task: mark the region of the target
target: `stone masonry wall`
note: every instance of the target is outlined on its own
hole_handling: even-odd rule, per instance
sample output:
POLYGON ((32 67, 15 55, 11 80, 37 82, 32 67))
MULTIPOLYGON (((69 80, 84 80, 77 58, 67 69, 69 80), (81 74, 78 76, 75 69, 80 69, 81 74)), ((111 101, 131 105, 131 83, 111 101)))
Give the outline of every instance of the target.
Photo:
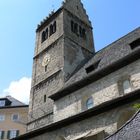
POLYGON ((140 60, 137 60, 137 61, 115 72, 83 88, 75 92, 60 99, 56 101, 55 100, 54 111, 54 121, 62 120, 63 119, 76 114, 85 110, 86 110, 86 102, 89 97, 91 97, 93 98, 94 106, 98 105, 104 102, 123 95, 121 88, 122 89, 120 82, 122 80, 126 78, 127 80, 129 76, 130 77, 131 89, 134 90, 138 89, 140 85, 140 60))
POLYGON ((86 77, 87 75, 86 71, 85 69, 91 65, 95 63, 99 60, 100 60, 100 62, 97 68, 93 71, 90 73, 93 73, 106 66, 109 65, 114 62, 124 57, 132 52, 137 50, 140 46, 133 50, 131 49, 130 44, 131 43, 137 39, 140 38, 140 27, 139 27, 125 36, 119 39, 96 53, 77 73, 71 77, 71 79, 65 84, 69 85, 86 77))
POLYGON ((69 40, 73 42, 80 47, 82 47, 89 51, 93 53, 95 52, 94 48, 94 44, 92 31, 92 27, 88 25, 84 22, 83 22, 81 18, 78 18, 69 12, 68 11, 64 11, 64 31, 65 37, 69 39, 69 40), (73 21, 73 22, 78 24, 78 31, 79 31, 79 26, 81 26, 84 30, 85 28, 85 38, 81 37, 80 38, 80 34, 79 32, 77 34, 72 32, 71 29, 71 21, 73 21))
POLYGON ((110 111, 101 114, 87 119, 76 123, 73 123, 65 127, 61 128, 61 127, 55 131, 47 132, 38 136, 34 138, 28 139, 29 140, 48 140, 46 139, 53 140, 58 140, 57 138, 60 136, 62 136, 66 138, 66 140, 72 140, 76 138, 74 137, 80 136, 84 135, 82 134, 91 133, 89 132, 95 133, 95 134, 104 130, 105 132, 105 137, 113 133, 117 130, 117 122, 119 121, 120 117, 126 109, 127 110, 129 111, 134 109, 132 107, 134 103, 129 103, 131 104, 128 104, 110 111))

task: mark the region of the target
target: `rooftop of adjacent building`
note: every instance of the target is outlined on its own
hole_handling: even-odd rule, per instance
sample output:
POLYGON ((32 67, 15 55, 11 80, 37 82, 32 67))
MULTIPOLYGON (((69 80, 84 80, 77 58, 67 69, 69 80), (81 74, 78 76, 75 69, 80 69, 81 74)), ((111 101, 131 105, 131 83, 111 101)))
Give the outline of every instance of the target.
POLYGON ((27 107, 29 106, 25 104, 11 96, 5 96, 7 97, 0 98, 0 109, 5 108, 10 108, 23 107, 27 107))

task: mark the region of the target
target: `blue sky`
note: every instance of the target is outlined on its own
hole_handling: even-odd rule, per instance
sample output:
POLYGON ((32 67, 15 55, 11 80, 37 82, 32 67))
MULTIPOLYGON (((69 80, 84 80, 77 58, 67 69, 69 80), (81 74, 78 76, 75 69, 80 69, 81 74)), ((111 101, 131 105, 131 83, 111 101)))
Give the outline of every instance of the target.
MULTIPOLYGON (((0 3, 0 96, 8 95, 9 94, 25 102, 27 100, 29 93, 31 76, 32 72, 32 60, 34 51, 35 37, 35 30, 40 21, 48 15, 53 9, 57 10, 60 7, 62 0, 1 0, 0 3)), ((140 26, 140 21, 139 10, 140 0, 82 0, 86 9, 93 26, 94 38, 96 51, 97 51, 119 38, 131 31, 140 26)))

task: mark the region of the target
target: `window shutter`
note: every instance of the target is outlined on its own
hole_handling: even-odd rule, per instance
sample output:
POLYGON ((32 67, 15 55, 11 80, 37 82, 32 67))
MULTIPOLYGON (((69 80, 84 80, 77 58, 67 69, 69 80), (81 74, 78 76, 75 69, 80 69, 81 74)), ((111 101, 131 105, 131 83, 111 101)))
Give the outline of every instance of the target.
POLYGON ((1 139, 4 139, 4 131, 2 131, 1 139))
POLYGON ((17 130, 16 133, 16 137, 20 136, 19 135, 19 130, 17 130))
POLYGON ((10 131, 8 131, 7 134, 7 139, 11 138, 10 137, 10 131))

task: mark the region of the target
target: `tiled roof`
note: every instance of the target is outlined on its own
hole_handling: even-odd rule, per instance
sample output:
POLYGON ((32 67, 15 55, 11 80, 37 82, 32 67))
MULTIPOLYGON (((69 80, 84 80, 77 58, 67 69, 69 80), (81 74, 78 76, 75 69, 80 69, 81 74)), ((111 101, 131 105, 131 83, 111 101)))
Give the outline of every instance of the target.
POLYGON ((138 40, 140 37, 140 27, 118 40, 113 43, 95 54, 85 65, 81 67, 81 69, 77 72, 70 78, 62 89, 50 96, 51 99, 56 100, 65 96, 85 86, 102 78, 107 75, 108 75, 125 66, 139 59, 140 57, 139 52, 140 54, 140 45, 138 45, 138 47, 134 49, 131 49, 130 44, 136 40, 138 40), (93 64, 93 69, 95 66, 95 69, 89 73, 85 70, 91 66, 92 66, 93 64))
POLYGON ((97 68, 90 73, 92 73, 96 72, 105 67, 113 63, 126 56, 127 55, 131 54, 134 50, 131 49, 129 44, 133 42, 135 40, 139 38, 140 38, 140 27, 138 28, 126 35, 109 45, 101 50, 97 52, 96 53, 85 65, 81 67, 81 69, 77 72, 67 81, 66 86, 73 84, 73 83, 82 79, 88 76, 87 71, 86 73, 86 68, 91 67, 89 66, 93 65, 99 61, 97 68))
POLYGON ((14 98, 10 96, 7 96, 6 98, 11 101, 11 106, 21 106, 25 105, 25 104, 14 98))

